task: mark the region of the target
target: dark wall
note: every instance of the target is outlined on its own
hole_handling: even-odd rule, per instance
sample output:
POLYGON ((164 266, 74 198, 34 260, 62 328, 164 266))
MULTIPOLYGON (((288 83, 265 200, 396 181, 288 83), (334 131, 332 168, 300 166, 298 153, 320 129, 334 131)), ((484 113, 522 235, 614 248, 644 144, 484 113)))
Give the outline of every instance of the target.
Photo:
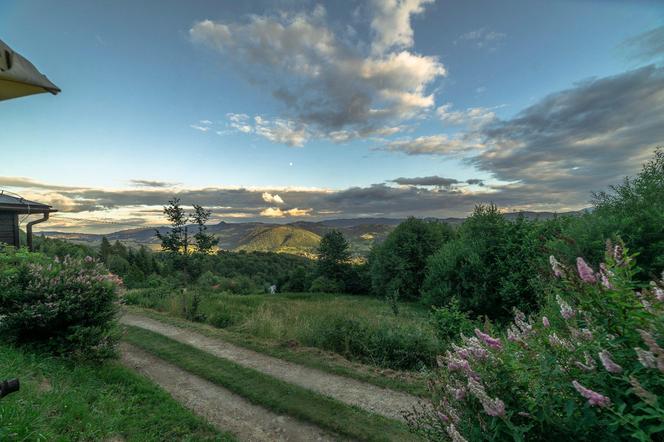
POLYGON ((18 217, 16 213, 10 212, 6 212, 0 211, 0 243, 4 243, 19 247, 19 240, 18 217))

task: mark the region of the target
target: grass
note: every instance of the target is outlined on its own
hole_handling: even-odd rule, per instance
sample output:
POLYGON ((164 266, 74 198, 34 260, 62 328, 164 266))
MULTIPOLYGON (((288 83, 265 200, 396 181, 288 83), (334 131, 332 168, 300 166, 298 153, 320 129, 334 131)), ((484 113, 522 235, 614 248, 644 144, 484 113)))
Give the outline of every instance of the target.
POLYGON ((239 394, 254 403, 278 413, 284 413, 299 419, 310 422, 339 434, 366 441, 417 440, 402 423, 368 412, 298 386, 284 382, 254 370, 244 367, 160 335, 140 328, 127 326, 126 341, 192 373, 239 394))
POLYGON ((240 296, 199 289, 193 287, 184 294, 167 289, 142 289, 130 291, 126 296, 127 303, 153 309, 211 325, 248 336, 274 341, 284 345, 312 347, 337 353, 350 360, 385 368, 414 371, 435 365, 435 357, 444 350, 429 319, 429 310, 417 304, 402 304, 399 316, 395 316, 385 301, 366 296, 352 296, 337 294, 322 294, 300 293, 272 295, 248 295, 240 296))
MULTIPOLYGON (((350 360, 338 353, 318 348, 301 345, 298 341, 284 337, 277 337, 263 334, 258 336, 248 332, 241 322, 234 326, 220 327, 211 326, 209 320, 215 318, 206 318, 207 324, 189 321, 179 316, 178 309, 160 311, 132 306, 127 306, 128 311, 144 315, 180 327, 187 328, 208 336, 222 339, 240 346, 275 357, 313 368, 348 377, 383 387, 406 392, 418 396, 424 397, 428 395, 426 381, 428 373, 424 371, 413 371, 395 370, 350 360)), ((288 312, 288 304, 292 303, 293 310, 300 310, 299 316, 313 315, 312 310, 325 310, 318 307, 308 308, 307 302, 325 304, 327 295, 253 295, 249 296, 221 295, 230 300, 228 309, 237 309, 237 316, 249 316, 263 305, 263 309, 275 306, 277 311, 288 312)), ((348 302, 342 313, 352 310, 358 311, 366 308, 380 310, 388 326, 395 319, 392 314, 385 311, 388 307, 376 299, 339 296, 341 302, 348 302)), ((426 318, 424 310, 408 306, 405 310, 405 319, 410 314, 413 322, 417 317, 426 318)))
POLYGON ((221 433, 172 399, 167 393, 146 379, 121 366, 116 362, 109 362, 102 365, 90 365, 65 361, 0 344, 0 379, 19 377, 21 382, 21 390, 0 400, 0 441, 88 441, 92 440, 155 441, 171 440, 194 441, 234 441, 233 435, 221 433))

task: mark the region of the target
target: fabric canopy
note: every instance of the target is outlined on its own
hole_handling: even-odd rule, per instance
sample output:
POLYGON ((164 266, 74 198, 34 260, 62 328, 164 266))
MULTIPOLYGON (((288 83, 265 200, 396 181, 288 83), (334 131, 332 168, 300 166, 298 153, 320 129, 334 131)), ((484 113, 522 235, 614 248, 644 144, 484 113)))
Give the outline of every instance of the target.
POLYGON ((38 71, 33 64, 19 54, 15 52, 0 39, 0 101, 40 93, 49 92, 55 95, 61 90, 45 76, 38 71))

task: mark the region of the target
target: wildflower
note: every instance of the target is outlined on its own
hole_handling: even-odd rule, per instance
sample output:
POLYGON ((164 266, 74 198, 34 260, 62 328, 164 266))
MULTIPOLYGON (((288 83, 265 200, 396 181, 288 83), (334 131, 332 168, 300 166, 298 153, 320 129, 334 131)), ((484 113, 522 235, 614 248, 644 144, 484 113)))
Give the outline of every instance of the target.
POLYGON ((489 397, 481 383, 473 378, 469 378, 468 383, 468 389, 481 403, 487 415, 496 417, 505 415, 505 406, 503 401, 497 398, 493 399, 489 397))
POLYGON ((448 385, 447 389, 450 394, 457 400, 459 400, 459 401, 464 399, 466 395, 466 391, 463 387, 461 388, 456 388, 449 386, 448 385))
POLYGON ((623 264, 624 260, 624 251, 621 245, 617 243, 614 247, 613 252, 613 258, 618 265, 619 265, 623 264))
POLYGON ((637 379, 631 376, 630 379, 630 384, 632 385, 634 393, 645 402, 653 406, 656 405, 657 399, 656 395, 644 389, 637 379))
POLYGON ((467 441, 456 429, 454 425, 455 424, 451 424, 445 428, 452 442, 467 442, 467 441))
POLYGON ((549 260, 551 267, 555 277, 559 278, 563 276, 564 276, 564 274, 562 266, 556 259, 553 255, 550 255, 549 260))
POLYGON ((648 345, 649 349, 649 353, 656 357, 655 365, 660 372, 664 373, 664 350, 658 344, 652 335, 648 332, 644 330, 638 330, 644 342, 648 345))
POLYGON ((436 413, 439 419, 444 423, 449 423, 450 420, 448 416, 447 416, 443 413, 441 411, 437 411, 436 413))
POLYGON ((607 289, 612 289, 613 287, 611 283, 610 282, 609 277, 613 275, 611 271, 607 269, 606 265, 604 263, 600 263, 600 281, 603 287, 607 289))
POLYGON ((561 315, 564 319, 570 319, 575 316, 575 311, 558 295, 556 295, 556 299, 560 307, 560 311, 561 315))
POLYGON ((552 333, 549 337, 548 336, 549 342, 552 346, 564 348, 568 350, 573 350, 573 347, 571 343, 566 340, 561 338, 556 335, 556 333, 552 333))
POLYGON ((664 302, 664 290, 663 290, 657 286, 654 282, 651 282, 652 290, 654 295, 658 301, 664 302))
POLYGON ((603 407, 609 406, 611 402, 609 398, 601 394, 587 388, 582 385, 575 380, 572 383, 574 387, 582 396, 588 400, 588 404, 592 406, 596 406, 603 407))
POLYGON ((502 345, 499 339, 491 337, 491 336, 480 331, 479 329, 475 328, 475 333, 478 338, 486 345, 491 348, 497 349, 501 349, 502 345))
POLYGON ((578 367, 585 371, 594 371, 596 368, 596 364, 593 358, 586 352, 584 352, 585 363, 580 363, 582 362, 576 361, 575 363, 578 367))
POLYGON ((577 267, 578 273, 580 277, 584 282, 589 283, 593 283, 597 281, 594 272, 590 266, 579 256, 577 259, 577 267))
POLYGON ((545 316, 543 316, 542 319, 542 323, 545 328, 549 328, 550 327, 550 323, 548 318, 545 316))
POLYGON ((601 362, 604 367, 608 372, 613 373, 618 373, 622 372, 622 367, 613 361, 610 353, 605 350, 601 350, 598 355, 601 362))
POLYGON ((635 350, 637 354, 637 358, 643 367, 647 368, 656 368, 656 362, 654 354, 639 347, 637 347, 633 350, 635 350))

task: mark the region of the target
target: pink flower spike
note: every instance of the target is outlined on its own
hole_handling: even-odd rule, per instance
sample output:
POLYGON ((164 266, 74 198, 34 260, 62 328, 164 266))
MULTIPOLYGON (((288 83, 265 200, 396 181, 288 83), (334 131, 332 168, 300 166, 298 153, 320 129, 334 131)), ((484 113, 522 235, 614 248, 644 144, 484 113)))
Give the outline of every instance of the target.
POLYGON ((574 387, 582 396, 588 400, 588 404, 592 406, 607 407, 612 403, 609 398, 601 394, 587 388, 582 385, 575 380, 572 383, 574 387))
POLYGON ((597 280, 595 276, 594 272, 590 266, 579 256, 577 259, 577 269, 580 277, 584 282, 589 283, 595 283, 597 280))
POLYGON ((613 361, 609 352, 603 349, 599 354, 600 361, 606 370, 611 373, 618 373, 622 372, 622 367, 613 361))
POLYGON ((550 323, 547 317, 545 316, 543 316, 542 319, 542 323, 545 328, 549 328, 550 327, 550 323))
POLYGON ((559 263, 553 255, 552 254, 549 258, 549 260, 550 264, 555 277, 559 278, 563 276, 564 276, 564 272, 563 272, 561 264, 559 263))
POLYGON ((480 331, 479 329, 475 328, 475 333, 478 338, 486 345, 491 348, 497 349, 501 349, 502 345, 499 339, 491 337, 491 336, 480 331))

